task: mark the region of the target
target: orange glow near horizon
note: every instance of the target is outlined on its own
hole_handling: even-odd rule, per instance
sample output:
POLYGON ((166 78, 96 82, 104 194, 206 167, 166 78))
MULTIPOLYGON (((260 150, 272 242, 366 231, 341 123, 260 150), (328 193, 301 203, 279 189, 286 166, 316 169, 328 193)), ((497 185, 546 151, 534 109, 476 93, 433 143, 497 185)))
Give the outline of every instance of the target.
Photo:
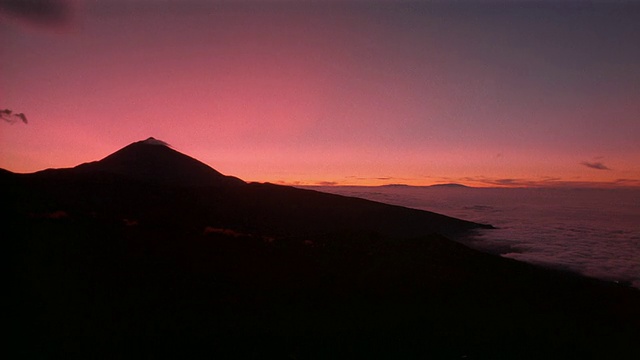
POLYGON ((0 123, 0 167, 15 172, 31 172, 54 167, 69 167, 102 158, 130 143, 153 136, 220 171, 250 181, 306 185, 360 185, 460 183, 471 186, 640 186, 640 75, 639 26, 631 12, 597 8, 562 17, 551 7, 538 9, 535 16, 521 8, 490 5, 470 10, 461 5, 331 3, 244 5, 209 2, 119 8, 108 1, 98 0, 79 8, 76 23, 65 32, 30 27, 27 22, 0 22, 0 36, 4 48, 0 58, 0 107, 27 114, 30 124, 0 123))

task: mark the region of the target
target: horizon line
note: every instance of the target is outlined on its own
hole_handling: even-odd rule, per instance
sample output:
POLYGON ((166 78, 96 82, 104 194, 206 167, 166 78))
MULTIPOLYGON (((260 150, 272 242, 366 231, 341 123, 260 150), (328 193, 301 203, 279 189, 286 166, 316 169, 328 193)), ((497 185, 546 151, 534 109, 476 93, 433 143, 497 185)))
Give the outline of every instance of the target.
MULTIPOLYGON (((300 180, 279 180, 269 179, 259 180, 255 179, 247 180, 239 178, 248 183, 269 183, 278 185, 298 187, 397 187, 426 188, 432 187, 482 189, 523 189, 527 188, 548 189, 640 189, 640 180, 632 179, 620 179, 613 181, 576 181, 556 179, 544 180, 514 179, 510 178, 496 179, 480 177, 476 178, 469 177, 456 181, 442 181, 406 183, 402 182, 376 182, 366 183, 350 181, 300 180)), ((0 167, 0 171, 6 171, 14 174, 27 175, 49 170, 64 169, 69 167, 54 167, 28 172, 18 172, 0 167)), ((372 179, 356 179, 364 181, 372 179)), ((222 174, 226 175, 237 176, 232 174, 222 174)))
MULTIPOLYGON (((640 181, 634 181, 632 183, 610 182, 598 182, 556 181, 549 183, 532 181, 525 183, 504 184, 492 183, 474 184, 462 183, 441 183, 419 184, 390 183, 376 184, 325 182, 278 181, 273 183, 279 185, 299 187, 358 187, 369 188, 396 187, 400 188, 404 187, 409 188, 457 188, 480 189, 636 189, 640 190, 640 181)), ((260 182, 258 181, 249 181, 252 182, 260 182)))

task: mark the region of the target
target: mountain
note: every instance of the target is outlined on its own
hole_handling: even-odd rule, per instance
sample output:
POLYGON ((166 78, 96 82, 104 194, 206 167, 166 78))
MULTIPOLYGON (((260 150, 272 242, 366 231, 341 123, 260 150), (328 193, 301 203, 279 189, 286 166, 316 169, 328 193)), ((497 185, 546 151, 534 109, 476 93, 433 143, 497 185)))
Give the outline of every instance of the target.
POLYGON ((164 142, 152 138, 130 145, 100 160, 68 169, 52 169, 25 175, 0 170, 0 231, 9 279, 6 291, 9 311, 7 348, 11 358, 289 358, 312 359, 337 358, 516 358, 521 359, 634 358, 640 338, 640 291, 630 288, 478 252, 452 240, 490 226, 419 210, 272 184, 247 183, 224 175, 202 163, 167 146, 164 142))
POLYGON ((101 160, 80 165, 74 168, 77 173, 99 173, 116 174, 143 181, 148 182, 187 186, 224 186, 245 184, 242 180, 231 176, 225 176, 203 163, 197 160, 172 149, 165 143, 152 137, 145 140, 133 143, 101 160))
POLYGON ((83 164, 70 169, 50 169, 32 174, 13 174, 18 178, 22 178, 33 184, 42 184, 35 188, 16 190, 15 194, 25 192, 20 198, 20 208, 49 206, 41 212, 64 210, 83 213, 90 212, 107 216, 123 216, 168 224, 189 224, 203 228, 212 224, 231 226, 240 230, 303 235, 352 231, 372 231, 387 235, 414 236, 433 234, 456 236, 473 229, 491 227, 438 214, 365 200, 270 184, 247 183, 235 177, 223 175, 206 164, 172 149, 160 140, 149 138, 129 145, 98 161, 83 164))

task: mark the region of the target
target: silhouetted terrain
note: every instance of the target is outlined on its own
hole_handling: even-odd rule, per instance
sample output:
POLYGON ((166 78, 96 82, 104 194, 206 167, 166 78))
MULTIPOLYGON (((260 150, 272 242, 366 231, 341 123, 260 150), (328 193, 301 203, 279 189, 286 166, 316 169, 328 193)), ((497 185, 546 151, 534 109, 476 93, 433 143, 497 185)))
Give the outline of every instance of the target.
POLYGON ((148 141, 130 145, 102 160, 70 169, 48 170, 32 174, 0 173, 4 225, 1 230, 10 269, 10 352, 22 358, 139 358, 218 355, 224 358, 289 358, 293 359, 354 358, 636 358, 640 340, 640 291, 484 254, 447 239, 484 226, 428 212, 270 184, 248 183, 223 175, 192 158, 148 141))

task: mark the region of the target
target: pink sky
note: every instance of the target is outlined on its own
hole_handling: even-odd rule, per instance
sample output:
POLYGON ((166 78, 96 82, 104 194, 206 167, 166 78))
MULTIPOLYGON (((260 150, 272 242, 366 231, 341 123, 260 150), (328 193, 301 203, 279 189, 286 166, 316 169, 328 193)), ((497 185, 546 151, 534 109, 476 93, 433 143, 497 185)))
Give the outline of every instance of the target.
POLYGON ((579 184, 640 186, 640 11, 640 6, 599 3, 593 6, 502 3, 498 5, 448 5, 414 2, 262 2, 225 5, 215 1, 138 1, 120 2, 98 0, 79 4, 70 23, 44 25, 6 13, 0 19, 0 108, 26 113, 29 124, 0 122, 0 167, 16 172, 31 172, 52 167, 68 167, 102 158, 130 143, 153 136, 225 173, 250 181, 312 184, 327 183, 365 185, 400 183, 419 185, 454 182, 477 186, 500 185, 579 184))

